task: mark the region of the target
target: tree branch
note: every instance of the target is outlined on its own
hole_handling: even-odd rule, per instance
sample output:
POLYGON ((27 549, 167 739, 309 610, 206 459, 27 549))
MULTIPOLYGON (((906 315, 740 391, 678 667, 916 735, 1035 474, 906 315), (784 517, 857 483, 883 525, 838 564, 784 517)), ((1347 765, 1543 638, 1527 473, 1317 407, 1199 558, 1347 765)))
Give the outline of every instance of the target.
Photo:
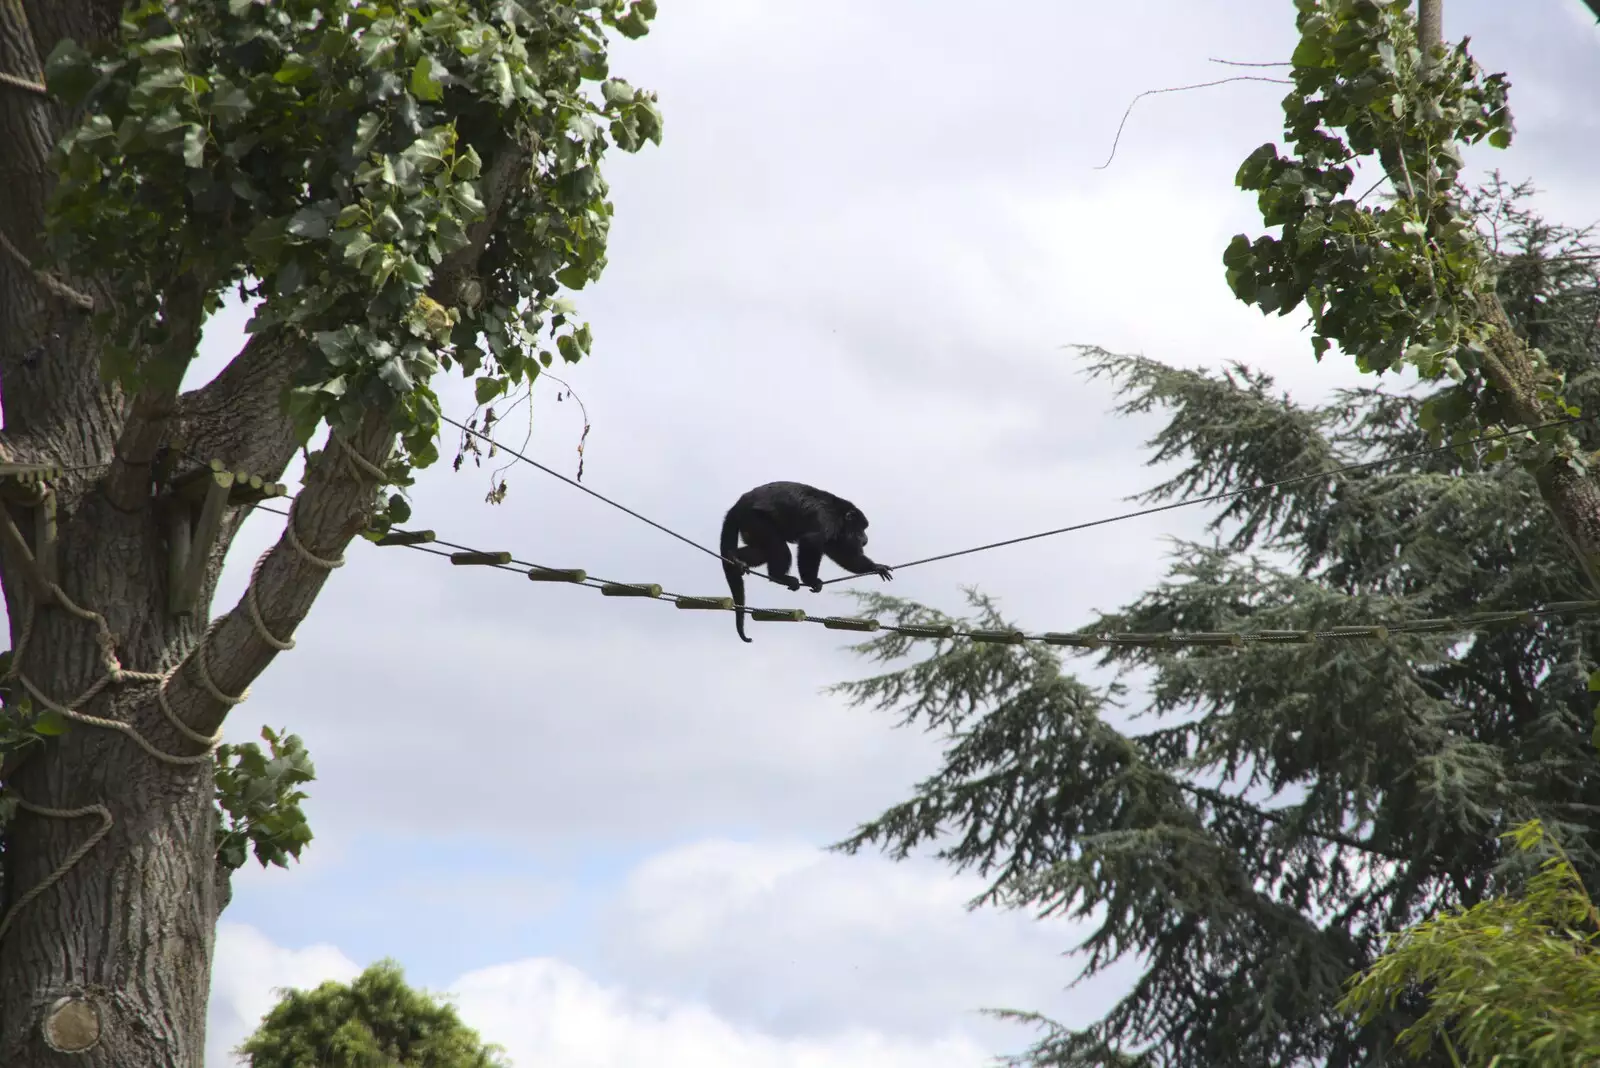
MULTIPOLYGON (((236 699, 272 662, 310 610, 331 570, 342 561, 342 552, 368 522, 378 482, 345 456, 331 432, 327 444, 308 465, 305 485, 292 506, 283 535, 264 558, 240 602, 217 621, 186 658, 167 689, 172 707, 194 730, 208 734, 218 729, 236 699), (252 597, 262 626, 253 622, 252 597), (235 700, 220 701, 212 689, 235 700)), ((372 411, 349 446, 373 465, 382 465, 391 455, 396 437, 385 412, 372 411)))
POLYGON ((1425 63, 1431 63, 1431 50, 1443 45, 1442 19, 1442 0, 1418 0, 1417 27, 1418 42, 1423 53, 1425 63))
POLYGON ((278 478, 294 455, 297 445, 291 422, 283 409, 282 398, 305 351, 291 334, 278 329, 252 335, 241 350, 211 382, 181 395, 168 425, 170 442, 199 459, 222 458, 234 469, 242 469, 267 477, 278 478))
MULTIPOLYGON (((1529 426, 1548 422, 1559 414, 1541 395, 1541 365, 1525 341, 1516 332, 1497 293, 1492 289, 1476 294, 1478 321, 1489 327, 1481 363, 1484 378, 1503 401, 1510 418, 1529 426)), ((1600 485, 1559 455, 1533 471, 1541 494, 1591 589, 1600 591, 1600 485)), ((1418 0, 1418 38, 1426 64, 1432 64, 1432 48, 1442 44, 1442 0, 1418 0)), ((1380 146, 1379 159, 1395 188, 1407 190, 1412 202, 1418 204, 1407 163, 1398 145, 1380 146)))
MULTIPOLYGON (((1549 421, 1556 414, 1539 395, 1538 366, 1524 341, 1517 334, 1497 294, 1484 293, 1477 296, 1481 320, 1492 329, 1485 340, 1484 377, 1503 398, 1513 418, 1530 426, 1549 421)), ((1600 484, 1559 455, 1533 472, 1540 492, 1557 521, 1558 529, 1576 558, 1591 589, 1600 590, 1600 484)))
POLYGON ((460 304, 463 299, 462 283, 475 275, 480 258, 497 231, 503 209, 522 184, 528 182, 534 154, 529 146, 507 141, 490 161, 479 180, 479 194, 485 206, 485 218, 467 227, 468 243, 445 258, 436 270, 428 291, 431 298, 448 307, 460 304))
POLYGON ((1285 826, 1300 833, 1367 854, 1405 863, 1408 858, 1384 849, 1369 841, 1365 841, 1334 831, 1311 829, 1304 821, 1293 819, 1287 813, 1263 808, 1218 790, 1179 780, 1173 780, 1179 788, 1218 806, 1228 808, 1266 822, 1285 826))
MULTIPOLYGON (((382 467, 393 451, 396 436, 384 412, 373 412, 349 445, 362 460, 347 458, 333 437, 307 468, 304 487, 296 499, 283 535, 262 561, 242 600, 217 621, 185 659, 168 689, 171 706, 193 729, 208 734, 218 729, 235 701, 218 699, 237 696, 267 668, 308 613, 332 569, 331 565, 367 524, 379 482, 367 465, 382 467)), ((171 423, 172 436, 182 439, 186 451, 199 457, 221 456, 234 466, 276 477, 293 457, 295 438, 281 403, 283 391, 307 355, 304 341, 280 329, 256 335, 214 381, 179 398, 171 423)), ((470 243, 440 264, 432 287, 441 303, 456 301, 459 281, 470 276, 495 233, 503 209, 527 179, 533 153, 526 145, 509 145, 494 157, 480 185, 487 216, 468 230, 470 243)))
POLYGON ((189 272, 174 279, 164 296, 162 313, 168 340, 147 358, 148 384, 133 398, 114 447, 111 467, 102 480, 102 490, 112 505, 126 512, 145 506, 150 494, 151 467, 174 410, 182 375, 195 358, 205 317, 205 297, 210 286, 189 272))

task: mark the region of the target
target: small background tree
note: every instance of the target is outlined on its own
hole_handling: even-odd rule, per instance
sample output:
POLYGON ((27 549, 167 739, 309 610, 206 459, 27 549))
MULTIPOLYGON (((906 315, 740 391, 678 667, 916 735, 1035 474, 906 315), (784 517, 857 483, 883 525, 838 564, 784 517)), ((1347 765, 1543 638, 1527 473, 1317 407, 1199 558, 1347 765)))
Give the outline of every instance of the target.
POLYGON ((475 1031, 463 1024, 449 1003, 406 985, 400 966, 387 959, 371 966, 348 984, 328 981, 309 991, 285 990, 259 1026, 235 1051, 252 1068, 510 1068, 499 1047, 483 1044, 475 1031))

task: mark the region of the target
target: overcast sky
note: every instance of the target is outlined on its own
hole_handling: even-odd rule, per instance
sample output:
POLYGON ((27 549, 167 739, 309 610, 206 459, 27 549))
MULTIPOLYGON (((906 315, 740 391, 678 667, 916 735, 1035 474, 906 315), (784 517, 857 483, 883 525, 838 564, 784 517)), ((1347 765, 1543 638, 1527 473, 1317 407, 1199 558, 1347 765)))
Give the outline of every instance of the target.
MULTIPOLYGON (((1284 60, 1295 42, 1290 0, 1017 1, 1000 18, 951 0, 667 0, 649 37, 615 47, 613 72, 661 94, 665 145, 607 161, 617 211, 606 278, 577 298, 596 335, 592 360, 560 371, 589 407, 585 483, 698 540, 714 541, 722 514, 743 489, 777 478, 812 482, 857 501, 872 518, 873 554, 891 563, 1103 516, 1154 480, 1139 444, 1159 422, 1111 417, 1105 384, 1084 382, 1064 344, 1081 342, 1191 365, 1245 359, 1308 400, 1358 379, 1341 358, 1316 366, 1299 320, 1267 320, 1228 293, 1219 257, 1232 234, 1261 232, 1252 201, 1231 184, 1242 157, 1281 134, 1281 85, 1248 82, 1140 100, 1110 168, 1101 170, 1126 105, 1139 91, 1227 76, 1207 59, 1284 60)), ((751 625, 753 645, 738 642, 730 619, 460 568, 417 552, 355 545, 296 640, 227 723, 229 739, 249 740, 264 722, 302 734, 320 771, 307 806, 318 838, 293 871, 245 869, 218 934, 209 1052, 217 1065, 271 1004, 271 988, 345 977, 392 955, 415 983, 457 994, 463 1016, 525 1068, 967 1066, 1027 1043, 1030 1033, 977 1016, 980 1007, 1031 1008, 1077 1024, 1097 1017, 1121 991, 1116 981, 1070 990, 1072 927, 963 906, 978 887, 933 864, 819 852, 900 798, 936 764, 938 742, 818 692, 867 671, 840 635, 810 626, 751 625)), ((1511 152, 1471 157, 1538 182, 1550 217, 1579 224, 1595 219, 1600 40, 1580 0, 1451 2, 1445 32, 1511 78, 1519 136, 1511 152)), ((416 488, 415 522, 450 540, 689 593, 724 593, 716 562, 528 467, 513 470, 505 504, 485 505, 487 473, 439 465, 416 488)), ((1181 511, 900 572, 892 591, 959 611, 962 584, 977 584, 1028 628, 1064 630, 1134 597, 1163 573, 1167 536, 1197 534, 1204 514, 1181 511)), ((529 455, 572 475, 582 418, 545 383, 534 397, 529 455)), ((227 609, 282 520, 257 514, 235 545, 216 607, 227 609)), ((212 322, 200 381, 238 349, 244 314, 235 307, 212 322)), ((757 585, 760 602, 847 611, 846 601, 757 585)), ((447 413, 469 411, 468 390, 444 382, 447 413)))

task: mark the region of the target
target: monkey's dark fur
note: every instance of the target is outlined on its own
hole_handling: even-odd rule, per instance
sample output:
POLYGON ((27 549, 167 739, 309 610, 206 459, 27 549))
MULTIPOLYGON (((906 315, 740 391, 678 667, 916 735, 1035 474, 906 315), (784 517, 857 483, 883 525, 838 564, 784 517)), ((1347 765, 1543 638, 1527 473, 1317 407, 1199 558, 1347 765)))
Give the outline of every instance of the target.
POLYGON ((724 559, 723 567, 736 607, 736 630, 743 641, 750 642, 744 631, 745 593, 742 575, 751 568, 765 564, 769 576, 794 591, 804 584, 817 593, 823 588, 817 572, 824 555, 853 574, 877 573, 884 580, 892 579, 891 567, 876 563, 865 555, 867 519, 853 503, 820 489, 796 482, 780 481, 759 486, 742 495, 724 517, 719 550, 724 559), (799 581, 789 575, 791 556, 787 543, 796 543, 799 581), (743 568, 729 561, 741 561, 743 568))

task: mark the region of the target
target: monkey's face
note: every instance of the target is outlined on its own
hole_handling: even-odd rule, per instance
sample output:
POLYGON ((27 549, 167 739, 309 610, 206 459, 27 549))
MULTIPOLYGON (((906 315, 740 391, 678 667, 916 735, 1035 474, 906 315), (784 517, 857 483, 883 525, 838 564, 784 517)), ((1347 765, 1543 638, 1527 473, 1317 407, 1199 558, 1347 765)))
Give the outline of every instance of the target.
POLYGON ((852 507, 846 511, 844 518, 844 540, 851 542, 858 548, 864 548, 868 542, 866 531, 868 524, 866 517, 858 510, 852 507))

